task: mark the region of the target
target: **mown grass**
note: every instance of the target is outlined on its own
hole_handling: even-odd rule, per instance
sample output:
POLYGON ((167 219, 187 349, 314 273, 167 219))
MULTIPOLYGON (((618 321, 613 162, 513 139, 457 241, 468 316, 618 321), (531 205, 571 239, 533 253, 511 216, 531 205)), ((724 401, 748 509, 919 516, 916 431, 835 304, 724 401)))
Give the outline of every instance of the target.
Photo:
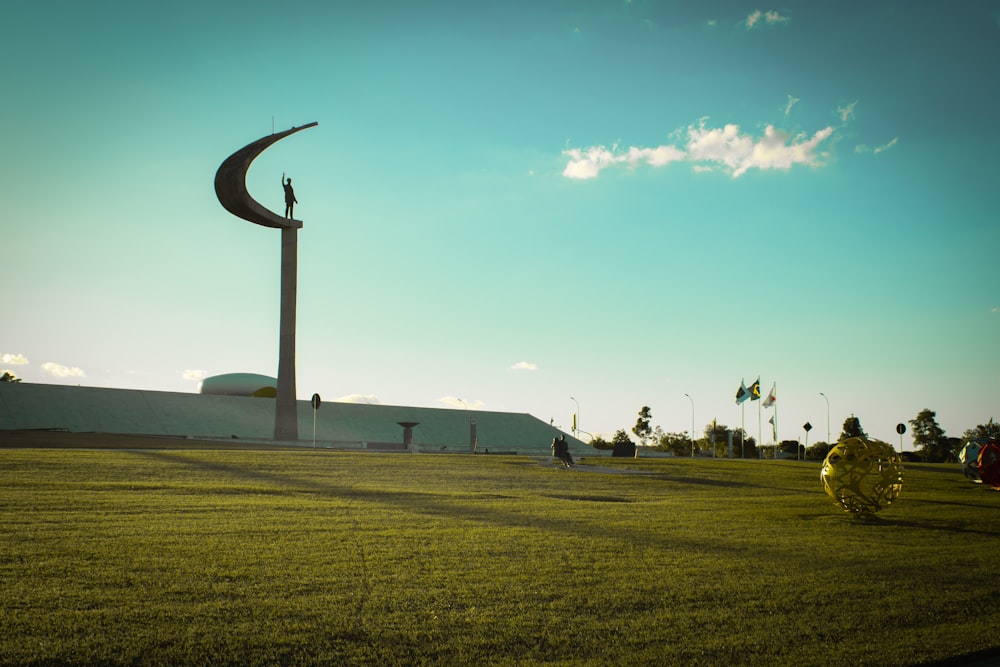
POLYGON ((858 522, 834 507, 820 488, 818 464, 675 459, 591 460, 602 466, 641 469, 647 474, 614 474, 547 468, 528 458, 287 451, 0 450, 0 664, 223 665, 321 664, 448 665, 466 664, 913 665, 998 647, 1000 495, 964 480, 957 466, 907 465, 901 498, 872 521, 858 522))

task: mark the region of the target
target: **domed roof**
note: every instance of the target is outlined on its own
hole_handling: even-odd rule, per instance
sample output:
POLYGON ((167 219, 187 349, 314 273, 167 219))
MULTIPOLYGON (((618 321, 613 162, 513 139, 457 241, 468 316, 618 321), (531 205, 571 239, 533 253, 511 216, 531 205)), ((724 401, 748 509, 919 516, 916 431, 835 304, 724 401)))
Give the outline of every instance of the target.
POLYGON ((258 374, 248 373, 231 373, 204 378, 200 387, 200 394, 216 395, 249 396, 275 398, 277 383, 276 378, 258 374))

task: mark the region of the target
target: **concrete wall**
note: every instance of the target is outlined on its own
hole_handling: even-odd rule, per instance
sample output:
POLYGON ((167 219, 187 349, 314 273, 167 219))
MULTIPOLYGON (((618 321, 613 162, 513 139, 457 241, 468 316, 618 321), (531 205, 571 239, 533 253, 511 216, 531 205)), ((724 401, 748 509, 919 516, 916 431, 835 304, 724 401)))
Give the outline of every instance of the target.
MULTIPOLYGON (((0 430, 56 429, 77 432, 137 434, 222 439, 269 440, 273 439, 275 399, 21 383, 0 383, 0 430)), ((529 414, 324 402, 316 414, 317 446, 384 449, 403 441, 403 428, 396 422, 419 422, 412 432, 415 445, 425 451, 470 452, 470 419, 476 418, 480 451, 548 455, 552 438, 561 432, 529 414)), ((299 442, 312 442, 314 412, 309 401, 297 401, 299 442)), ((567 435, 573 455, 599 455, 588 446, 567 435)))

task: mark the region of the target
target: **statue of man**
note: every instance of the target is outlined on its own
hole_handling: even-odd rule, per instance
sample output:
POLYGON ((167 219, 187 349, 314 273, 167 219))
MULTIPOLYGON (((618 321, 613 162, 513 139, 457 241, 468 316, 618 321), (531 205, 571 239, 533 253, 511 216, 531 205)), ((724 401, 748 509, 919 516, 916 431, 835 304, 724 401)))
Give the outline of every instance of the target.
POLYGON ((293 210, 294 204, 298 203, 295 197, 291 179, 285 177, 284 171, 281 180, 284 189, 285 203, 285 218, 293 218, 293 210))

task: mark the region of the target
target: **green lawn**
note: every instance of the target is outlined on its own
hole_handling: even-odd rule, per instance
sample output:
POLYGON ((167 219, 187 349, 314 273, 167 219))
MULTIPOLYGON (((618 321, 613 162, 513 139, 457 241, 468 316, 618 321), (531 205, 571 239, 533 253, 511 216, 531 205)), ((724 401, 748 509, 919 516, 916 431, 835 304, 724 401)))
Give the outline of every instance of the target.
POLYGON ((531 458, 499 456, 381 454, 320 451, 50 450, 0 449, 0 665, 105 664, 270 665, 274 664, 913 665, 999 647, 1000 494, 966 481, 957 466, 907 464, 901 498, 871 521, 857 521, 836 508, 822 491, 816 463, 668 459, 589 459, 573 470, 544 467, 531 458), (587 463, 648 473, 583 472, 587 463))

